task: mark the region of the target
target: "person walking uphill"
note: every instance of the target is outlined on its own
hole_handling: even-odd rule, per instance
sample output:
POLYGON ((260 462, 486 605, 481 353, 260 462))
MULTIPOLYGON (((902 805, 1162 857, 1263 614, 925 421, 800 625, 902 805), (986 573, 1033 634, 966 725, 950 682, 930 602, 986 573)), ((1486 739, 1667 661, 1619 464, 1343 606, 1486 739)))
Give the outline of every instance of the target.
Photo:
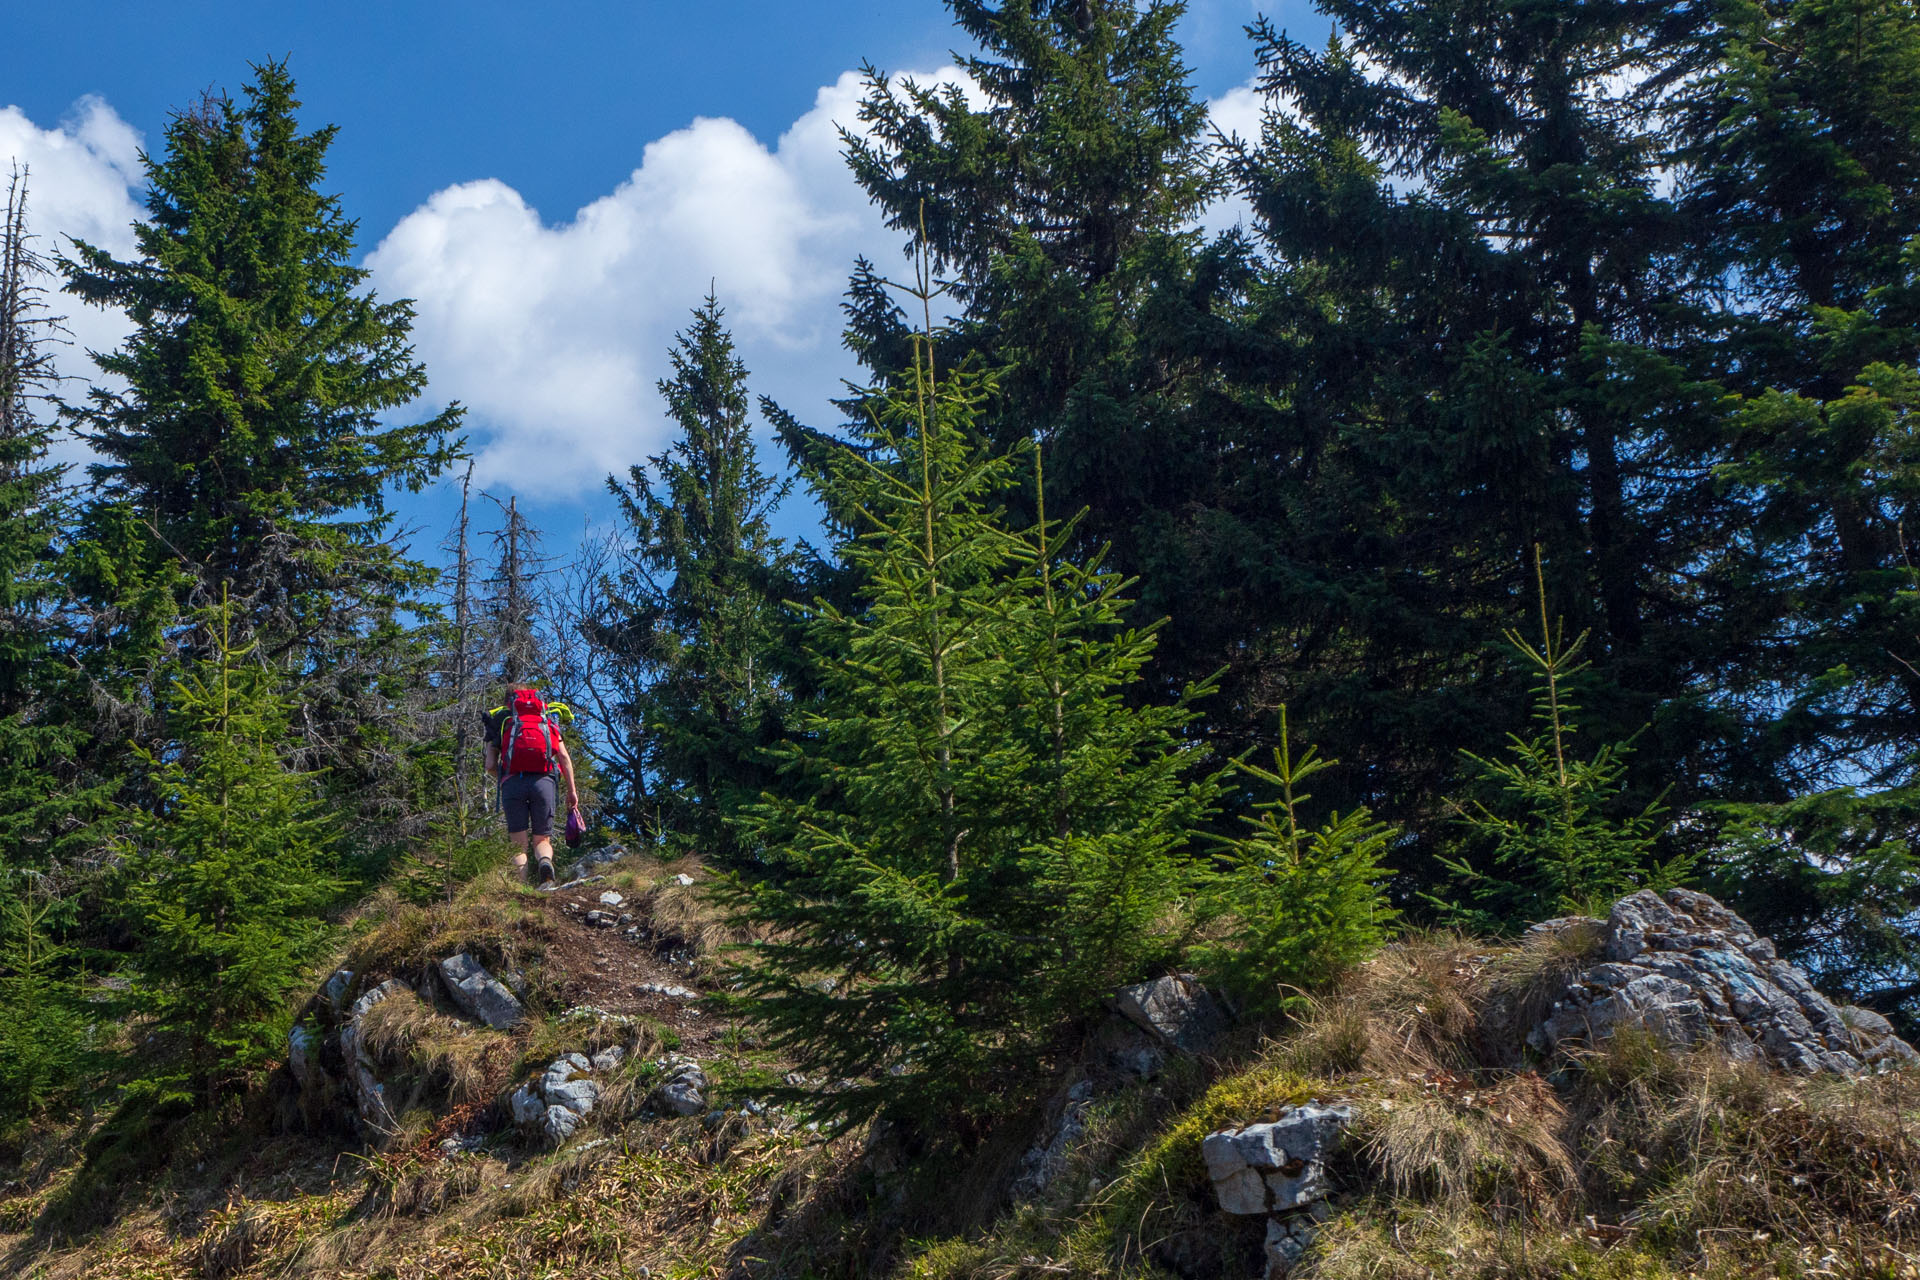
POLYGON ((514 689, 510 702, 490 723, 491 732, 486 751, 486 768, 496 776, 510 840, 516 849, 514 864, 525 877, 529 843, 537 863, 537 884, 553 880, 553 821, 557 806, 556 773, 565 779, 569 813, 579 811, 579 798, 573 765, 559 727, 553 721, 538 691, 529 687, 514 689))

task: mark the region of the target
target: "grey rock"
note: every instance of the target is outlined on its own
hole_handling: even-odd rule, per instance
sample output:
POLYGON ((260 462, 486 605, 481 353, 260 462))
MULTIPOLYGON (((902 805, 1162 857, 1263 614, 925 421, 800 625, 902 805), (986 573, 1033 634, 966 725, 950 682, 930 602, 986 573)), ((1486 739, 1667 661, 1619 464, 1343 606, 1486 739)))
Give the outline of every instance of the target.
POLYGON ((610 1046, 594 1054, 591 1061, 592 1068, 597 1072, 610 1072, 616 1070, 624 1061, 626 1054, 625 1048, 618 1046, 610 1046))
POLYGON ((1355 1115, 1351 1106, 1307 1104, 1285 1110, 1276 1121, 1208 1134, 1202 1142, 1202 1154, 1221 1209, 1230 1214, 1249 1215, 1300 1208, 1323 1200, 1330 1190, 1323 1163, 1335 1148, 1355 1115))
POLYGON ((1528 1031, 1527 1044, 1544 1053, 1603 1040, 1623 1025, 1644 1029, 1679 1048, 1715 1043, 1733 1058, 1802 1073, 1829 1072, 1850 1075, 1919 1058, 1884 1019, 1856 1017, 1826 999, 1797 967, 1778 957, 1770 940, 1757 936, 1745 920, 1706 894, 1674 888, 1663 894, 1644 889, 1615 903, 1603 928, 1602 960, 1574 976, 1541 1023, 1528 1031))
POLYGON ((321 1073, 319 1059, 322 1037, 311 1025, 301 1023, 290 1029, 288 1037, 288 1066, 299 1088, 305 1093, 319 1083, 321 1073))
POLYGON ((1313 1237, 1311 1220, 1274 1218, 1269 1220, 1264 1245, 1267 1264, 1265 1274, 1266 1280, 1276 1280, 1289 1274, 1303 1258, 1313 1237))
POLYGON ((350 970, 342 968, 335 971, 322 986, 322 993, 333 1012, 337 1014, 344 1008, 355 974, 350 970))
POLYGON ((523 1127, 538 1126, 547 1108, 545 1102, 537 1088, 532 1083, 523 1085, 512 1094, 509 1101, 511 1113, 516 1124, 523 1127))
POLYGON ((676 1115, 689 1116, 699 1114, 706 1109, 707 1079, 698 1064, 687 1061, 669 1061, 662 1083, 654 1090, 652 1098, 659 1107, 676 1115))
POLYGON ((495 1030, 507 1030, 518 1026, 525 1018, 524 1008, 516 995, 469 954, 462 952, 441 960, 439 969, 452 1000, 465 1012, 495 1030))
POLYGON ((1023 1155, 1021 1169, 1012 1185, 1011 1194, 1016 1201, 1031 1200, 1043 1192, 1064 1169, 1073 1144, 1086 1132, 1085 1115, 1094 1093, 1091 1081, 1081 1080, 1072 1085, 1060 1101, 1057 1112, 1039 1141, 1023 1155))
POLYGON ((690 887, 695 883, 692 877, 684 873, 680 873, 675 875, 672 879, 675 884, 681 887, 690 887))
POLYGON ((626 900, 622 894, 614 890, 606 890, 599 895, 599 900, 603 905, 616 908, 624 905, 626 900))
POLYGON ((385 1086, 379 1078, 378 1067, 365 1043, 362 1023, 366 1013, 379 1003, 411 990, 398 979, 390 979, 361 995, 352 1005, 341 1033, 342 1052, 347 1066, 348 1086, 360 1122, 382 1143, 396 1134, 398 1126, 387 1099, 385 1086))
POLYGON ((544 1137, 556 1146, 565 1141, 577 1131, 583 1120, 582 1114, 563 1106, 549 1106, 542 1117, 541 1128, 544 1137))
POLYGON ((635 990, 643 994, 652 994, 680 1000, 697 1000, 701 998, 699 992, 674 984, 645 982, 637 984, 635 990))
POLYGON ((548 1108, 564 1107, 582 1116, 590 1114, 600 1094, 600 1085, 591 1078, 577 1078, 543 1091, 548 1108))
POLYGON ((611 928, 616 925, 617 919, 613 914, 595 909, 589 911, 585 914, 584 921, 589 927, 600 928, 611 928))
POLYGON ((1275 1171, 1265 1175, 1264 1180, 1271 1197, 1271 1206, 1277 1212, 1305 1207, 1324 1200, 1331 1190, 1323 1165, 1315 1161, 1306 1163, 1297 1176, 1275 1171))
POLYGON ((1117 1012, 1161 1043, 1189 1052, 1201 1051, 1225 1028, 1226 1020, 1218 1005, 1191 974, 1175 974, 1121 989, 1114 998, 1113 1005, 1117 1012))

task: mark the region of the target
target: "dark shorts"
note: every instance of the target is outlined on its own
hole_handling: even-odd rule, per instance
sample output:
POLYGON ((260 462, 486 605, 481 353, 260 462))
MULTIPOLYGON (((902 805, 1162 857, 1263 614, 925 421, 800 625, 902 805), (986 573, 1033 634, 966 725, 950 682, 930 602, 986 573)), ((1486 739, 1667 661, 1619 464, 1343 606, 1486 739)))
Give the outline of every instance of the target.
POLYGON ((502 781, 500 795, 509 833, 530 831, 533 837, 550 837, 557 803, 556 779, 550 774, 509 774, 502 781))

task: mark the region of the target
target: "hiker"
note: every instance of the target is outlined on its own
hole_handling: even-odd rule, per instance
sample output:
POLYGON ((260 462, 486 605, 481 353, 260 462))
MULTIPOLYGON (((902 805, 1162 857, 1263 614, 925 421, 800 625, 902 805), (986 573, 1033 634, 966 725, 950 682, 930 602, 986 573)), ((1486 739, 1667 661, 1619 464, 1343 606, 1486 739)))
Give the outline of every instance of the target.
POLYGON ((485 760, 487 770, 494 774, 510 840, 516 849, 514 865, 526 878, 529 842, 537 863, 537 884, 546 884, 554 878, 552 836, 557 800, 556 771, 565 777, 569 814, 579 811, 579 798, 572 761, 559 728, 536 688, 515 688, 507 705, 484 714, 490 731, 485 760))

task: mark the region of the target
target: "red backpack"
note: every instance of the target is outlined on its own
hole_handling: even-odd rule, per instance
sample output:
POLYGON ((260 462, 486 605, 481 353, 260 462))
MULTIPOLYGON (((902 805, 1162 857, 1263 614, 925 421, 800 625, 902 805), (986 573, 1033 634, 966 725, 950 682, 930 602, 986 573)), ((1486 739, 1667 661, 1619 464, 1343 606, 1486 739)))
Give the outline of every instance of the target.
POLYGON ((555 771, 555 745, 559 730, 548 721, 544 702, 537 691, 531 688, 519 688, 513 692, 511 713, 502 724, 501 756, 505 772, 511 774, 547 774, 555 771))

